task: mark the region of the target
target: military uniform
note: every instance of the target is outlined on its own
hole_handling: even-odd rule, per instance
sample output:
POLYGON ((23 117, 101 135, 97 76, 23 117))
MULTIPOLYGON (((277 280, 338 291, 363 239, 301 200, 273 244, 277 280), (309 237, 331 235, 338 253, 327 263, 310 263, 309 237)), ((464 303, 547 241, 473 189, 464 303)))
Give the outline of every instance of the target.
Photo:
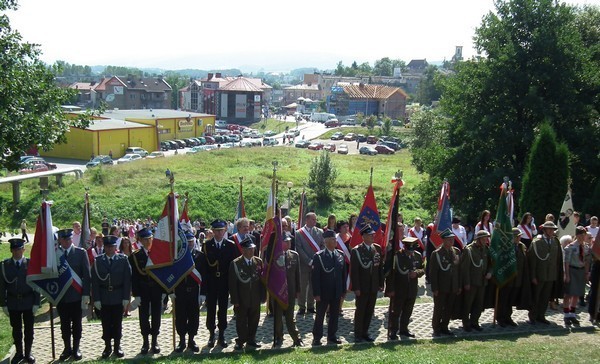
POLYGON ((300 296, 298 302, 300 313, 304 313, 308 309, 310 313, 314 311, 314 295, 312 283, 312 274, 311 263, 317 251, 323 248, 323 230, 316 227, 309 228, 305 226, 295 232, 295 247, 300 259, 300 296), (311 238, 319 248, 315 248, 315 245, 311 242, 311 238))
POLYGON ((460 292, 459 277, 460 249, 453 247, 448 249, 443 246, 441 246, 433 252, 429 261, 430 267, 430 275, 431 289, 434 293, 434 310, 432 320, 432 326, 435 336, 439 336, 440 333, 451 334, 447 327, 451 318, 455 300, 460 292))
MULTIPOLYGON (((529 277, 526 271, 527 267, 527 248, 525 244, 521 242, 517 242, 514 246, 516 262, 516 274, 514 278, 507 283, 499 290, 498 297, 498 302, 497 321, 499 325, 503 327, 507 325, 516 326, 516 324, 511 317, 513 311, 512 306, 517 305, 517 301, 520 297, 522 288, 524 284, 529 284, 529 281, 524 281, 524 277, 529 277)), ((520 236, 521 232, 516 232, 520 236)), ((513 228, 513 235, 515 232, 513 228)))
POLYGON ((403 241, 405 249, 398 251, 394 256, 391 269, 386 278, 386 295, 390 297, 388 332, 388 338, 392 340, 397 339, 397 334, 399 329, 401 335, 414 337, 407 328, 412 314, 418 291, 418 279, 425 274, 422 257, 416 249, 415 243, 409 238, 405 238, 403 241))
MULTIPOLYGON (((129 302, 131 290, 131 268, 127 256, 116 252, 111 258, 106 253, 96 257, 92 270, 92 289, 94 304, 95 308, 101 310, 102 334, 102 338, 105 342, 106 349, 102 356, 107 357, 110 355, 111 340, 114 340, 114 352, 119 358, 124 355, 121 349, 123 311, 129 302)), ((105 239, 105 245, 116 246, 117 236, 108 236, 103 238, 105 239)))
MULTIPOLYGON (((261 281, 261 277, 264 267, 261 259, 254 256, 248 259, 243 256, 239 256, 230 264, 229 271, 229 290, 236 317, 236 329, 238 337, 236 340, 236 350, 241 349, 244 344, 256 347, 260 346, 256 341, 256 333, 260 317, 260 306, 266 297, 264 285, 261 281)), ((241 244, 242 249, 255 248, 250 238, 246 238, 241 244)))
MULTIPOLYGON (((491 274, 491 266, 488 264, 489 260, 489 250, 485 243, 481 243, 473 242, 464 249, 461 258, 461 284, 463 288, 463 302, 461 315, 463 324, 463 329, 470 332, 472 328, 480 331, 479 319, 484 309, 484 297, 487 280, 486 275, 491 274)), ((485 234, 490 235, 487 231, 482 230, 477 234, 485 234)))
POLYGON ((273 301, 272 305, 274 309, 274 333, 275 343, 279 345, 283 342, 283 328, 282 315, 285 319, 287 329, 294 342, 294 345, 299 346, 301 341, 301 339, 296 324, 294 312, 294 308, 297 295, 300 293, 300 263, 298 253, 292 250, 288 250, 284 252, 286 273, 288 292, 288 308, 284 311, 278 303, 273 301))
MULTIPOLYGON (((12 333, 13 342, 16 349, 15 358, 19 360, 24 358, 30 363, 36 362, 31 354, 31 350, 34 337, 34 314, 40 304, 40 295, 29 286, 26 282, 27 270, 29 263, 29 258, 24 257, 17 261, 12 258, 5 259, 1 264, 0 275, 0 305, 4 311, 9 316, 12 333), (25 354, 23 357, 23 335, 24 337, 25 354)), ((25 242, 21 239, 9 239, 11 249, 22 249, 25 242)))
POLYGON ((355 301, 356 307, 354 318, 354 333, 356 342, 361 340, 373 341, 368 332, 373 315, 378 292, 383 289, 384 280, 382 254, 381 247, 377 244, 373 243, 370 247, 363 242, 351 250, 351 275, 350 273, 352 288, 354 292, 360 291, 360 295, 356 297, 355 301))

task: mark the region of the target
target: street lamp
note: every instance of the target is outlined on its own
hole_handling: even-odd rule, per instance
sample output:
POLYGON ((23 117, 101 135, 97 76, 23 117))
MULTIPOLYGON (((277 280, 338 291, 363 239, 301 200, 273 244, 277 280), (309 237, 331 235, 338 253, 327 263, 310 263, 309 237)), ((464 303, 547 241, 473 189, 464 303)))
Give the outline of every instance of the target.
POLYGON ((288 193, 288 215, 290 215, 291 207, 291 189, 293 186, 293 182, 289 181, 288 183, 287 181, 288 193))

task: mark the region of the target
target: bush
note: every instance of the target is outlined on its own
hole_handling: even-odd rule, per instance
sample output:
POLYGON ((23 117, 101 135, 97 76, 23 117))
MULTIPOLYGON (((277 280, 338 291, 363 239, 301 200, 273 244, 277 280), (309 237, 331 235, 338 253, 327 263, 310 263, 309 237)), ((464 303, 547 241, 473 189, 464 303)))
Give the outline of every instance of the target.
POLYGON ((309 180, 308 185, 315 193, 317 202, 324 203, 332 201, 332 190, 336 179, 338 175, 338 172, 336 168, 333 164, 328 151, 322 151, 318 157, 315 157, 311 164, 309 175, 309 180))

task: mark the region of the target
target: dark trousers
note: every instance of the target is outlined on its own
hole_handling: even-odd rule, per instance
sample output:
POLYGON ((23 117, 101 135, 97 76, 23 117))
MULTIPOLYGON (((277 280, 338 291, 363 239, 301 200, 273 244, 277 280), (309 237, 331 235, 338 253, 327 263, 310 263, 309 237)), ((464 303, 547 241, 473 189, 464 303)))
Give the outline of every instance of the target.
POLYGON ((179 294, 175 300, 175 321, 177 334, 181 337, 184 337, 187 333, 190 338, 197 335, 199 326, 199 319, 200 315, 199 313, 198 294, 191 295, 185 294, 179 294))
POLYGON ((106 343, 110 343, 110 341, 114 338, 115 344, 120 342, 122 334, 123 307, 121 303, 116 305, 102 305, 101 312, 101 320, 103 333, 102 338, 106 343))
POLYGON ((355 305, 356 303, 356 308, 354 318, 354 332, 355 338, 360 338, 368 336, 368 332, 371 320, 372 320, 375 305, 377 297, 377 292, 374 293, 370 292, 361 292, 360 296, 356 298, 355 305))
POLYGON ((9 314, 10 324, 12 328, 12 333, 13 341, 15 345, 17 353, 23 353, 23 337, 24 335, 25 351, 26 355, 30 354, 34 336, 34 331, 33 327, 34 323, 34 316, 32 310, 30 309, 23 311, 9 310, 9 314))
POLYGON ((314 309, 314 300, 312 284, 312 267, 307 265, 308 266, 302 266, 300 270, 300 295, 298 303, 300 309, 314 309))
POLYGON ((283 339, 283 319, 285 319, 286 324, 288 332, 294 341, 300 340, 299 332, 296 325, 294 310, 295 302, 295 298, 289 297, 288 307, 285 311, 281 307, 273 298, 271 301, 271 307, 273 308, 274 316, 274 339, 282 341, 283 339))
POLYGON ((472 325, 478 325, 479 319, 483 310, 484 300, 485 286, 475 286, 471 285, 469 290, 464 292, 464 300, 461 314, 464 327, 469 327, 472 325))
POLYGON ((537 320, 541 320, 545 319, 545 314, 547 310, 554 282, 555 281, 538 281, 538 285, 532 285, 533 293, 533 301, 532 306, 529 312, 529 319, 533 321, 537 320))
POLYGON ((143 290, 140 296, 141 300, 139 308, 139 318, 141 333, 143 337, 147 337, 148 335, 157 336, 160 331, 162 304, 162 291, 156 286, 143 290), (151 317, 151 323, 149 322, 151 317))
POLYGON ((207 313, 206 326, 210 332, 214 333, 216 326, 215 315, 218 319, 218 327, 220 334, 224 332, 227 327, 227 316, 228 300, 229 294, 228 289, 221 288, 213 292, 209 292, 207 295, 206 304, 207 313), (218 317, 217 314, 217 304, 218 306, 218 317))
POLYGON ((320 340, 323 335, 323 325, 326 312, 329 306, 328 332, 327 335, 328 339, 332 339, 336 338, 336 333, 337 333, 340 310, 340 303, 341 297, 337 296, 338 297, 333 297, 327 300, 322 299, 316 303, 316 315, 312 332, 314 340, 320 340))
POLYGON ((600 278, 600 261, 595 260, 591 268, 591 275, 590 280, 591 288, 589 293, 589 297, 588 312, 593 319, 598 319, 598 312, 599 306, 598 297, 600 278))
POLYGON ((72 335, 73 341, 73 348, 77 348, 81 339, 82 331, 82 317, 81 300, 68 303, 59 303, 57 306, 57 310, 59 314, 62 338, 65 346, 65 348, 71 348, 70 340, 72 335))
POLYGON ((25 229, 21 229, 22 233, 22 235, 21 239, 26 240, 27 243, 29 243, 29 241, 27 233, 25 229))
POLYGON ((521 287, 511 287, 505 286, 499 290, 498 296, 497 321, 499 323, 503 323, 513 319, 511 318, 513 311, 512 304, 516 301, 516 297, 521 287))
POLYGON ((432 320, 432 327, 434 332, 438 333, 442 330, 447 330, 452 314, 454 303, 456 299, 457 295, 452 292, 438 292, 437 296, 434 295, 434 308, 432 320))
POLYGON ((389 314, 389 320, 388 329, 390 334, 396 334, 398 330, 403 331, 408 331, 408 326, 413 310, 416 299, 416 297, 410 297, 406 295, 400 295, 394 297, 390 299, 389 314))
POLYGON ((260 316, 260 304, 253 306, 247 306, 241 305, 234 309, 236 316, 236 329, 238 337, 235 342, 242 345, 248 342, 256 342, 256 334, 260 316))

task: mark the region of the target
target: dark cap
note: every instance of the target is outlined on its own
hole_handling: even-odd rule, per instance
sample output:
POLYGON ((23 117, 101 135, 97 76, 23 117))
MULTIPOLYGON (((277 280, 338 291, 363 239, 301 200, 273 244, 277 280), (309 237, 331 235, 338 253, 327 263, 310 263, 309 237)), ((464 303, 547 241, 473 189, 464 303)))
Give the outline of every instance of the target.
POLYGON ((25 240, 18 238, 13 238, 8 240, 9 244, 10 242, 10 249, 20 249, 24 248, 25 240))
POLYGON ((240 246, 245 249, 248 248, 255 248, 256 246, 253 239, 250 235, 248 235, 240 242, 240 246))
POLYGON ((195 237, 193 233, 192 232, 192 231, 187 230, 189 231, 185 231, 185 235, 187 240, 190 241, 195 239, 195 237))
POLYGON ((328 238, 335 238, 335 232, 332 230, 325 230, 327 231, 323 232, 323 239, 328 238))
POLYGON ((57 235, 59 239, 60 238, 66 239, 71 238, 73 234, 73 230, 71 229, 64 229, 57 231, 57 235))
POLYGON ((116 246, 119 239, 117 236, 112 235, 108 235, 103 237, 103 242, 104 246, 116 246))
POLYGON ((559 228, 551 221, 545 221, 542 225, 541 227, 544 228, 548 228, 553 229, 555 230, 559 228))
POLYGON ((375 232, 372 228, 370 224, 365 224, 360 230, 361 235, 369 234, 370 235, 375 234, 375 232))
POLYGON ((452 224, 457 224, 461 222, 461 219, 458 217, 453 217, 452 222, 452 224))
POLYGON ((226 229, 227 225, 227 224, 224 220, 220 219, 217 219, 212 222, 211 223, 211 228, 214 230, 222 230, 226 229))
POLYGON ((418 241, 418 239, 414 237, 406 237, 402 239, 402 242, 407 250, 414 250, 419 246, 418 241))
POLYGON ((153 237, 153 235, 150 229, 146 228, 143 228, 137 231, 137 233, 138 237, 142 239, 144 238, 148 238, 153 237))
POLYGON ((522 231, 517 227, 513 227, 515 228, 512 228, 512 232, 514 236, 519 236, 523 235, 522 231))
POLYGON ((476 233, 475 238, 476 239, 482 238, 489 237, 491 236, 489 232, 485 230, 481 230, 476 233))
POLYGON ((450 229, 446 229, 440 233, 440 237, 444 239, 445 238, 454 238, 455 236, 455 234, 450 229))

